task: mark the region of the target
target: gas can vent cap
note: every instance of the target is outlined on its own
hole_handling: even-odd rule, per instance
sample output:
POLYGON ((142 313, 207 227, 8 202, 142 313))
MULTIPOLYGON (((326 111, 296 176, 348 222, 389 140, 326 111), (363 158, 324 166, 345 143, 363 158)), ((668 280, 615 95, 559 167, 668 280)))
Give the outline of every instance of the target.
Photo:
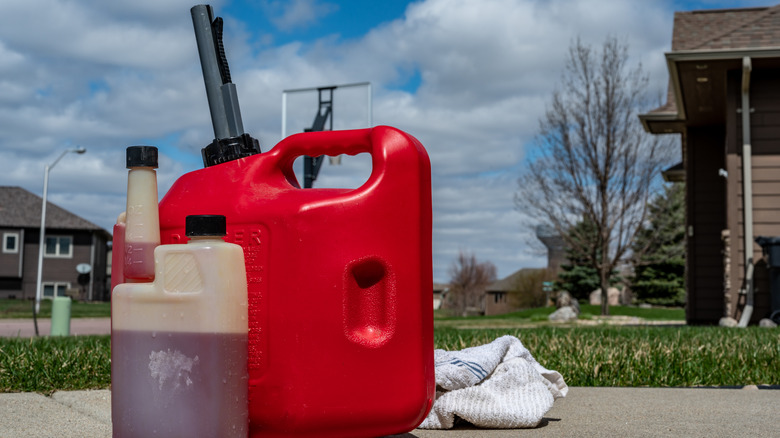
POLYGON ((126 168, 143 167, 147 167, 158 168, 158 149, 154 146, 129 146, 126 151, 126 168))
POLYGON ((222 236, 226 235, 226 218, 222 215, 190 215, 186 217, 185 226, 185 233, 188 237, 211 236, 222 236))

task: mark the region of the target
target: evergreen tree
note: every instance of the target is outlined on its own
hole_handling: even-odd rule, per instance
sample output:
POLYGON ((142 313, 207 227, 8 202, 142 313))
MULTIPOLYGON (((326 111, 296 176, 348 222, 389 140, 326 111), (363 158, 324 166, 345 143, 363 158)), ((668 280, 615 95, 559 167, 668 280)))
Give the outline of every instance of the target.
POLYGON ((633 245, 634 252, 642 255, 633 259, 634 271, 631 288, 638 301, 660 305, 683 306, 686 300, 684 275, 685 271, 685 244, 684 183, 666 185, 663 193, 652 200, 649 206, 649 219, 637 235, 633 245))
MULTIPOLYGON (((595 224, 583 218, 569 232, 569 237, 573 242, 584 243, 567 246, 565 251, 567 262, 561 265, 561 271, 558 275, 559 279, 556 283, 556 288, 560 290, 566 290, 575 298, 579 300, 589 300, 590 293, 600 288, 600 274, 598 269, 592 265, 592 261, 600 259, 600 250, 598 246, 586 249, 584 242, 592 241, 593 234, 597 232, 595 224)), ((617 272, 613 270, 609 280, 610 285, 615 283, 617 272)))

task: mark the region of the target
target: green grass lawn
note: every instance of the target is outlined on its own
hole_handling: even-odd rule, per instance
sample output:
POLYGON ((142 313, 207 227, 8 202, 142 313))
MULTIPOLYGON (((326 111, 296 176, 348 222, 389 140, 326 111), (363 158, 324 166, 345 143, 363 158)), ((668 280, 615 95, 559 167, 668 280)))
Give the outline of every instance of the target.
POLYGON ((110 384, 110 336, 73 336, 71 337, 9 338, 0 338, 0 392, 39 392, 47 395, 57 390, 106 389, 110 384))
MULTIPOLYGON (((609 306, 609 312, 611 316, 633 316, 651 320, 685 320, 685 312, 683 308, 669 308, 661 307, 643 308, 632 306, 609 306)), ((543 307, 523 310, 506 314, 490 316, 450 317, 440 310, 435 311, 435 318, 441 320, 491 320, 514 319, 541 319, 537 317, 545 318, 557 309, 554 307, 543 307)), ((587 318, 600 315, 601 311, 601 305, 580 305, 581 315, 587 318)))
MULTIPOLYGON (((453 350, 485 344, 503 335, 518 336, 543 366, 559 371, 570 386, 682 387, 697 386, 739 386, 753 384, 780 385, 780 329, 700 327, 675 326, 671 327, 644 326, 640 327, 602 326, 580 327, 541 326, 536 328, 492 329, 460 329, 439 326, 435 330, 435 347, 453 350)), ((32 391, 47 394, 57 390, 68 390, 108 388, 110 384, 110 336, 79 336, 60 338, 0 338, 0 392, 32 391)))
MULTIPOLYGON (((0 319, 13 318, 32 318, 33 300, 5 299, 0 299, 0 319)), ((96 317, 110 317, 110 303, 106 302, 82 302, 73 300, 71 303, 71 318, 96 317)), ((51 314, 52 300, 46 299, 41 301, 39 318, 50 318, 51 314)))
POLYGON ((780 385, 780 329, 768 329, 753 327, 746 329, 677 326, 673 327, 646 326, 636 327, 613 326, 559 327, 544 326, 530 329, 460 329, 440 327, 435 330, 435 343, 438 348, 453 350, 485 344, 502 335, 516 335, 544 367, 561 372, 569 386, 629 386, 679 387, 702 386, 739 386, 753 384, 780 385))
MULTIPOLYGON (((536 327, 542 325, 560 326, 560 323, 549 323, 548 316, 555 311, 556 307, 543 307, 523 310, 507 314, 487 316, 454 317, 446 315, 442 310, 436 310, 434 319, 436 327, 448 327, 467 328, 471 327, 486 328, 519 328, 536 327)), ((634 317, 646 321, 670 321, 685 322, 685 311, 681 308, 642 308, 631 306, 610 306, 610 317, 634 317)), ((582 305, 579 319, 582 320, 608 323, 609 318, 600 317, 601 309, 599 305, 582 305)))

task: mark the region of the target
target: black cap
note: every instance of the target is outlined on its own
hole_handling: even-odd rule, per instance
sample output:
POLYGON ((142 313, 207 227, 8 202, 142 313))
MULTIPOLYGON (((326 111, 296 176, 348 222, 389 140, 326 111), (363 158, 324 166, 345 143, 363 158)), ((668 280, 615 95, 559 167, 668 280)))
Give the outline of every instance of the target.
POLYGON ((210 236, 222 236, 226 235, 226 218, 222 215, 190 215, 186 217, 185 228, 185 233, 187 237, 210 236))
POLYGON ((202 149, 202 156, 205 168, 246 157, 248 157, 261 152, 260 145, 258 140, 245 133, 237 137, 233 137, 222 139, 216 139, 210 144, 202 149))
POLYGON ((129 146, 126 151, 126 168, 143 167, 147 167, 158 168, 158 149, 154 146, 129 146))

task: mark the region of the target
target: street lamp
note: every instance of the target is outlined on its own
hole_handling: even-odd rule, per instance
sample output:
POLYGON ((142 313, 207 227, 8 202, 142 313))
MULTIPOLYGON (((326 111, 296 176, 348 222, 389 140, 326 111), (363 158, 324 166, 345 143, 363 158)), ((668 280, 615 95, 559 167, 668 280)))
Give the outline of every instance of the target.
MULTIPOLYGON (((40 309, 40 303, 42 292, 42 268, 44 251, 46 210, 49 172, 67 153, 71 152, 79 154, 85 153, 86 149, 81 147, 64 150, 59 156, 51 165, 46 164, 44 171, 43 193, 41 217, 38 262, 37 282, 36 291, 36 299, 35 303, 34 316, 38 314, 40 309)), ((38 333, 36 320, 36 336, 38 333)))

